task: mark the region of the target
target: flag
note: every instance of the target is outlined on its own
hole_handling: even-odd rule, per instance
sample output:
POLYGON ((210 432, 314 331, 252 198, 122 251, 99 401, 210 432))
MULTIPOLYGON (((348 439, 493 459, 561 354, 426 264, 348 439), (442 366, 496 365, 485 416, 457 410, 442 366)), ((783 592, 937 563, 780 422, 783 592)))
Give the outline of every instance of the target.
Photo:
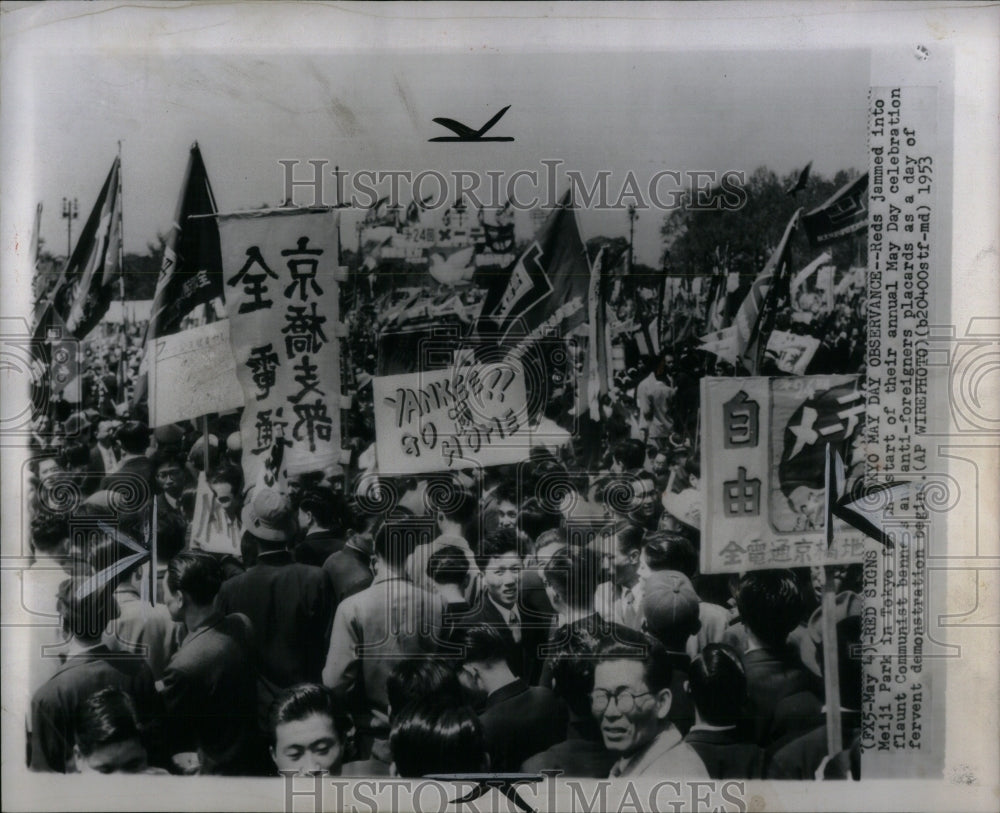
POLYGON ((54 317, 61 319, 67 335, 82 340, 98 324, 106 312, 115 294, 115 284, 121 272, 121 191, 120 158, 116 157, 87 221, 51 295, 44 308, 35 332, 36 338, 44 339, 55 324, 54 317))
MULTIPOLYGON (((832 518, 837 517, 886 547, 893 548, 893 542, 885 523, 886 516, 892 514, 893 507, 900 502, 907 502, 916 496, 919 485, 911 481, 898 481, 868 489, 859 498, 845 492, 845 469, 843 460, 838 450, 831 444, 826 445, 826 528, 832 530, 832 518)), ((827 536, 828 547, 832 540, 832 535, 828 529, 827 536)))
POLYGON ((586 305, 590 271, 585 248, 581 239, 571 192, 568 191, 543 224, 526 250, 508 270, 497 275, 484 301, 480 316, 480 333, 484 329, 505 339, 519 319, 529 333, 542 326, 554 329, 563 334, 586 321, 587 313, 586 305))
POLYGON ((608 367, 609 361, 606 343, 606 317, 602 275, 603 271, 603 256, 604 250, 602 246, 592 266, 588 294, 588 377, 587 386, 589 413, 592 420, 597 421, 601 420, 600 398, 608 392, 608 367))
POLYGON ((795 274, 790 283, 790 298, 794 302, 798 291, 821 266, 831 261, 831 256, 826 252, 823 253, 800 271, 795 274))
POLYGON ((868 220, 868 172, 855 180, 847 183, 823 204, 803 216, 803 224, 811 246, 816 248, 866 228, 868 220))
POLYGON ((787 284, 789 267, 789 245, 792 232, 797 226, 802 210, 798 209, 793 215, 786 227, 783 237, 762 271, 753 284, 737 313, 734 321, 741 361, 751 376, 757 376, 763 352, 773 325, 776 304, 782 285, 787 284))
POLYGON ((792 333, 780 330, 775 330, 771 333, 766 347, 765 356, 771 359, 775 365, 780 371, 794 375, 805 375, 808 367, 820 344, 820 340, 812 336, 792 333))
POLYGON ((198 305, 208 302, 217 297, 224 299, 218 223, 216 217, 192 217, 202 215, 214 215, 217 210, 211 186, 199 147, 196 142, 191 148, 173 223, 166 242, 145 341, 179 331, 182 320, 198 305))

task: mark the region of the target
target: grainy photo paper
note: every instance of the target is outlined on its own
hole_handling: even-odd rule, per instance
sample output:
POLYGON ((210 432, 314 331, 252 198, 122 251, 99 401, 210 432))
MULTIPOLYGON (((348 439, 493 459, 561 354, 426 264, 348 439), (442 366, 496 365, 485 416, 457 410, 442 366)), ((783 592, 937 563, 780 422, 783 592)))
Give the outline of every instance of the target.
POLYGON ((997 806, 998 463, 1000 340, 997 136, 1000 14, 989 4, 215 4, 2 4, 2 250, 0 312, 2 491, 3 801, 5 810, 542 811, 991 810, 997 806))

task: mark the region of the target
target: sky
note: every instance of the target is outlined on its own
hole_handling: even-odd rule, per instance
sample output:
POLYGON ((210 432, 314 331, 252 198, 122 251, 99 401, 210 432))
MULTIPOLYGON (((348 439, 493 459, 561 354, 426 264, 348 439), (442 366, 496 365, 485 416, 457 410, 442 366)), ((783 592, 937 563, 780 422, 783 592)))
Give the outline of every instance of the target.
MULTIPOLYGON (((321 159, 348 171, 503 171, 505 179, 518 169, 544 171, 541 160, 557 160, 591 180, 600 169, 611 172, 609 187, 615 197, 630 170, 644 183, 655 171, 745 171, 766 165, 783 176, 813 160, 813 171, 828 177, 840 169, 867 168, 865 129, 870 62, 866 51, 726 51, 570 53, 335 53, 271 50, 210 54, 159 49, 142 54, 82 50, 40 53, 32 62, 30 104, 23 121, 35 147, 35 199, 44 204, 41 234, 50 250, 60 255, 66 249, 66 221, 61 218, 61 198, 78 198, 81 218, 72 224, 75 240, 122 141, 125 250, 141 252, 171 223, 190 144, 198 140, 221 212, 282 202, 284 170, 278 160, 300 160, 297 178, 312 171, 304 162, 321 159), (429 138, 450 134, 431 119, 445 116, 477 128, 507 104, 511 107, 489 134, 514 136, 511 143, 428 143, 429 138)), ((660 261, 663 211, 641 211, 635 226, 636 260, 655 265, 660 261)), ((620 211, 579 213, 583 237, 627 235, 628 219, 620 211)), ((526 214, 517 217, 519 235, 525 238, 532 227, 526 214)), ((324 197, 334 203, 331 176, 324 197)), ((568 184, 560 174, 559 192, 568 184)))

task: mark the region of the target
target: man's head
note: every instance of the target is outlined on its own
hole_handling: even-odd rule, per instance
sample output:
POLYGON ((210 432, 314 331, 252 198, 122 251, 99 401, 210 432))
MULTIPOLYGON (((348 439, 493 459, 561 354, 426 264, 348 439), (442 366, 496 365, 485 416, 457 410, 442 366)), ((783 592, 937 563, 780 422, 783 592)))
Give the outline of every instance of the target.
POLYGON ((341 496, 319 486, 314 485, 304 488, 298 500, 298 521, 300 528, 307 532, 314 531, 333 531, 337 533, 341 532, 341 521, 346 512, 346 504, 341 496))
POLYGON ((99 577, 91 575, 91 569, 84 569, 61 583, 57 593, 57 605, 64 632, 72 635, 82 643, 89 644, 99 642, 108 623, 118 617, 119 610, 113 594, 113 584, 103 583, 99 577))
POLYGON ((69 542, 69 525, 65 514, 40 512, 31 521, 31 541, 36 551, 50 557, 59 557, 64 555, 68 552, 69 542))
POLYGON ((605 527, 595 541, 599 540, 603 567, 616 585, 628 587, 633 585, 637 579, 644 529, 630 522, 626 520, 605 527))
POLYGON ((49 456, 38 459, 37 466, 37 476, 39 483, 44 484, 62 471, 59 460, 56 456, 49 456))
POLYGON ((661 511, 661 495, 653 475, 646 471, 638 471, 629 483, 630 495, 626 509, 624 513, 625 517, 647 530, 651 530, 655 527, 658 516, 661 511))
POLYGON ((115 439, 124 453, 131 455, 143 455, 149 446, 150 436, 150 431, 147 425, 138 421, 128 421, 119 427, 115 435, 115 439))
POLYGON ((206 553, 183 552, 170 559, 164 583, 165 603, 174 621, 183 621, 193 612, 204 612, 211 608, 223 582, 223 574, 218 559, 206 553))
POLYGON ((471 490, 456 484, 448 484, 441 487, 429 487, 426 495, 431 507, 440 534, 458 536, 467 539, 475 535, 471 532, 479 513, 479 502, 471 490))
POLYGON ((274 702, 269 713, 270 755, 277 769, 282 772, 293 772, 298 776, 317 776, 327 774, 338 775, 341 764, 349 758, 354 730, 350 716, 339 707, 330 689, 316 684, 300 684, 284 691, 274 702))
POLYGON ((464 701, 463 688, 451 663, 430 656, 399 661, 393 668, 386 680, 386 693, 389 704, 390 721, 411 702, 424 698, 436 698, 459 705, 464 701))
POLYGON ((152 461, 156 482, 159 489, 164 493, 175 499, 179 498, 183 492, 184 486, 184 468, 183 459, 177 455, 158 450, 152 457, 152 461))
POLYGON ((563 699, 573 717, 583 725, 586 732, 595 740, 601 740, 601 735, 591 712, 591 694, 594 684, 595 655, 600 643, 593 633, 585 627, 574 627, 569 630, 569 636, 562 640, 550 657, 553 679, 553 690, 556 695, 563 699))
POLYGON ((381 574, 383 568, 394 574, 398 574, 404 571, 405 563, 420 542, 419 533, 405 520, 398 521, 390 518, 381 522, 375 530, 373 550, 377 568, 381 574))
POLYGON ((670 531, 655 531, 645 535, 639 562, 638 573, 639 578, 644 581, 657 571, 668 570, 679 571, 692 580, 697 570, 698 556, 694 547, 686 537, 679 533, 670 531))
POLYGON ((517 533, 513 527, 506 527, 498 530, 483 540, 480 553, 476 558, 489 597, 498 604, 507 608, 513 607, 517 601, 520 575, 523 565, 517 533))
POLYGON ((700 630, 700 609, 698 597, 689 579, 683 574, 676 571, 657 571, 644 584, 641 605, 647 632, 652 635, 670 651, 683 652, 689 637, 700 630))
POLYGON ((81 773, 140 773, 146 770, 148 763, 147 751, 144 746, 133 699, 125 692, 116 687, 106 687, 87 698, 79 709, 75 732, 74 759, 76 770, 81 773))
POLYGON ((552 606, 559 611, 573 610, 588 613, 593 612, 595 592, 600 579, 600 562, 596 553, 589 548, 578 548, 567 546, 559 550, 547 559, 542 569, 542 580, 552 606))
POLYGON ((469 560, 464 550, 454 545, 442 545, 429 556, 427 563, 427 575, 436 586, 453 585, 464 592, 470 581, 469 560))
POLYGON ((599 647, 594 673, 594 687, 591 694, 591 711, 598 723, 607 749, 621 756, 629 756, 649 745, 666 726, 672 699, 669 687, 672 677, 672 670, 665 650, 657 644, 649 644, 644 657, 638 657, 635 647, 611 641, 599 647))
POLYGON ((516 528, 518 512, 518 499, 516 483, 508 481, 504 481, 499 484, 492 494, 489 502, 488 511, 493 516, 497 529, 516 528))
POLYGON ((642 441, 635 439, 627 439, 619 442, 614 448, 612 472, 632 472, 643 468, 646 461, 646 448, 642 441))
POLYGON ((213 471, 209 477, 209 485, 216 499, 223 509, 230 517, 234 517, 239 509, 240 495, 242 484, 242 475, 239 469, 233 466, 222 466, 213 471))
POLYGON ((489 769, 489 759, 482 726, 472 709, 436 698, 412 701, 395 717, 390 736, 390 746, 395 774, 404 778, 420 778, 428 774, 447 772, 452 773, 480 773, 489 769))
POLYGON ((709 725, 724 726, 736 725, 744 715, 747 698, 747 683, 745 671, 736 650, 726 644, 710 643, 705 646, 697 657, 692 661, 688 674, 687 690, 696 708, 700 719, 709 725))
POLYGON ((794 574, 787 570, 763 570, 749 572, 741 578, 736 599, 741 618, 749 632, 753 634, 764 647, 779 651, 785 644, 788 635, 798 625, 802 611, 802 601, 794 574))
POLYGON ((463 664, 458 674, 462 686, 478 701, 484 700, 489 693, 514 679, 506 660, 506 645, 498 630, 486 624, 477 624, 466 630, 462 639, 463 653, 463 664))

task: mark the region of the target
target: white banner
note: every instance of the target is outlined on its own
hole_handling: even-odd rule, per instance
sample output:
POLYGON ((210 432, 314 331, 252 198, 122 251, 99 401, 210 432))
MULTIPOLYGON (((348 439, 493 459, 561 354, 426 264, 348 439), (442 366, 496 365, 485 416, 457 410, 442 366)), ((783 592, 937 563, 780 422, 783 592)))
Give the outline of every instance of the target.
POLYGON ((152 361, 149 370, 149 405, 151 426, 160 426, 217 412, 238 408, 244 405, 243 391, 237 378, 231 345, 228 320, 222 320, 154 339, 147 354, 152 361))
POLYGON ((217 499, 206 478, 204 472, 199 472, 195 506, 191 529, 191 545, 193 549, 241 556, 241 524, 238 516, 231 520, 226 516, 225 509, 217 499))
POLYGON ((258 482, 261 474, 265 483, 272 484, 281 473, 292 474, 338 464, 341 460, 340 391, 339 306, 337 216, 333 211, 296 210, 221 216, 220 232, 227 310, 237 373, 247 401, 241 426, 245 482, 258 482))
POLYGON ((864 456, 858 447, 863 442, 865 396, 854 376, 812 376, 772 378, 703 378, 701 384, 702 422, 702 461, 701 564, 703 572, 736 572, 862 561, 865 535, 837 520, 832 547, 827 549, 824 530, 825 493, 824 484, 825 446, 830 442, 840 449, 848 470, 848 488, 863 472, 864 456))

